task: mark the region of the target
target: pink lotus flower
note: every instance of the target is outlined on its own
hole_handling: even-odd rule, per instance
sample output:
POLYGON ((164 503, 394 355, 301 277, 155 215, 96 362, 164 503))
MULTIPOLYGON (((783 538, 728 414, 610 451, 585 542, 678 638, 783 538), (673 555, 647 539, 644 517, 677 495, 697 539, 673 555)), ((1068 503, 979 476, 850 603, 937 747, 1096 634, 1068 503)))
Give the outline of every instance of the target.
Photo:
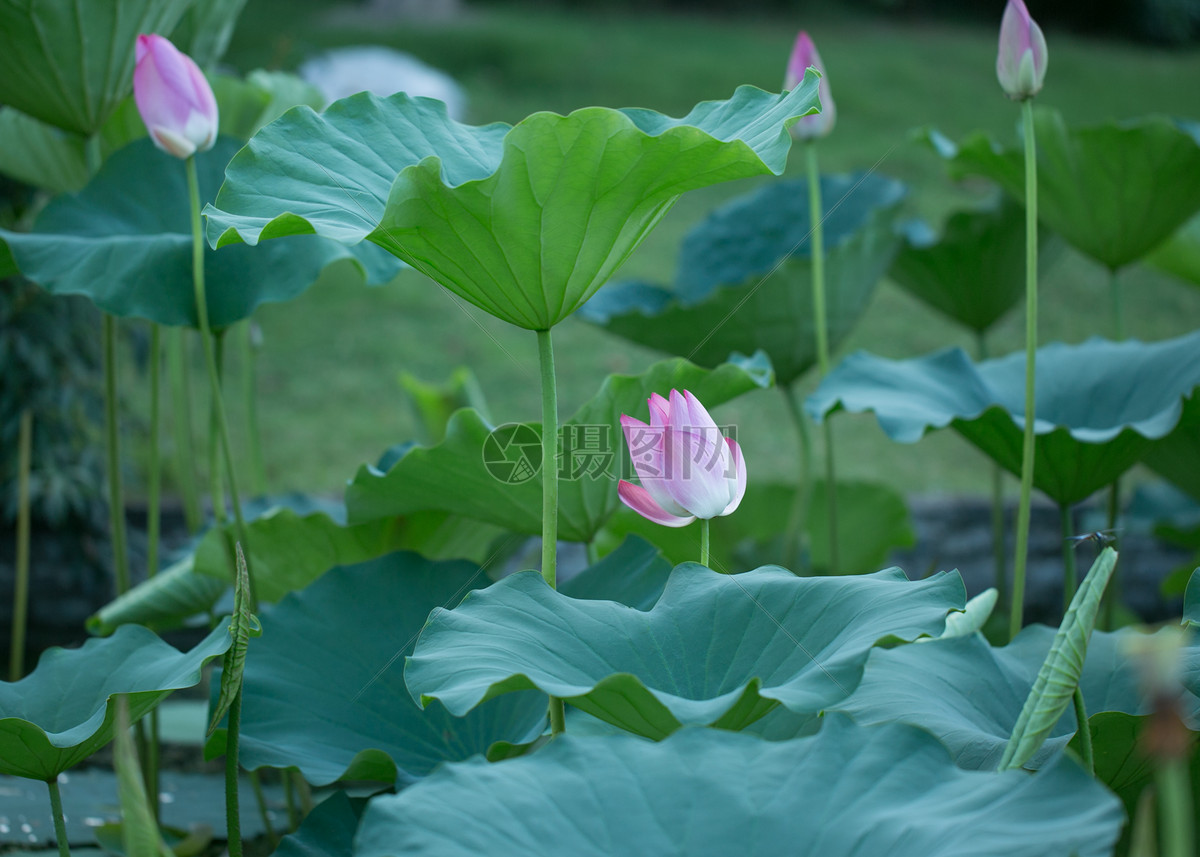
POLYGON ((828 77, 819 54, 812 40, 806 31, 801 30, 798 34, 789 60, 785 77, 784 89, 791 90, 801 81, 807 68, 814 67, 822 74, 818 89, 821 113, 803 117, 789 128, 792 136, 795 140, 808 140, 826 136, 832 131, 836 117, 836 108, 832 98, 828 77))
POLYGON ((176 157, 186 159, 198 151, 207 151, 214 144, 218 131, 218 107, 212 90, 206 78, 191 58, 177 50, 169 40, 160 35, 138 35, 133 86, 136 105, 153 141, 159 148, 176 157))
POLYGON ((1004 91, 1012 99, 1023 100, 1034 95, 1043 87, 1048 61, 1047 45, 1041 29, 1032 18, 1022 0, 1008 0, 1001 23, 997 61, 997 76, 1004 91))
POLYGON ((628 506, 651 521, 671 527, 685 526, 697 518, 706 519, 730 514, 737 508, 746 490, 746 469, 740 448, 734 440, 724 437, 702 404, 689 392, 672 390, 669 401, 656 393, 648 400, 650 425, 622 414, 621 422, 636 472, 642 484, 638 485, 622 480, 619 484, 619 497, 628 506))

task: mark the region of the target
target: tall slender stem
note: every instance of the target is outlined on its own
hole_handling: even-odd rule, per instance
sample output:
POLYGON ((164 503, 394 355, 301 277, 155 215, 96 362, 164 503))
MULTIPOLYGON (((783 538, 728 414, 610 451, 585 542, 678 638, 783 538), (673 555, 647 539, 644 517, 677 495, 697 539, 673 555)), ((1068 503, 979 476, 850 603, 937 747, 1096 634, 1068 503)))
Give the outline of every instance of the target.
POLYGON ((31 517, 30 512, 30 477, 32 453, 33 411, 27 407, 21 412, 18 445, 18 508, 16 541, 16 558, 10 652, 9 682, 17 682, 23 675, 29 586, 31 517))
POLYGON ((192 430, 191 393, 190 376, 186 359, 185 329, 173 328, 169 333, 167 349, 168 372, 170 379, 172 403, 172 430, 174 437, 175 469, 188 532, 194 534, 198 531, 202 522, 198 489, 195 472, 195 454, 192 430))
POLYGON ((1073 693, 1073 700, 1077 723, 1077 733, 1080 739, 1080 753, 1083 764, 1088 773, 1094 773, 1094 753, 1089 721, 1082 691, 1077 685, 1073 693))
MULTIPOLYGON (((217 407, 219 399, 223 404, 223 394, 210 396, 208 442, 209 476, 209 486, 214 519, 217 525, 226 524, 228 517, 225 502, 225 494, 222 476, 221 457, 222 453, 220 423, 217 407)), ((223 390, 224 355, 223 336, 215 333, 212 338, 215 358, 215 369, 218 391, 223 390)))
POLYGON ((156 323, 151 323, 150 358, 150 425, 149 430, 150 448, 148 482, 147 533, 147 576, 152 577, 158 572, 161 510, 160 506, 161 484, 160 427, 160 410, 161 327, 156 323))
POLYGON ((116 357, 116 319, 106 312, 103 317, 103 361, 105 384, 105 429, 109 491, 110 535, 113 552, 116 595, 120 595, 127 591, 130 585, 120 459, 120 448, 118 418, 118 391, 116 357))
POLYGON ((242 857, 243 851, 240 830, 240 820, 238 796, 239 760, 238 762, 240 719, 242 703, 242 690, 239 686, 228 712, 225 772, 227 844, 230 857, 242 857))
POLYGON ((558 441, 557 398, 555 370, 551 331, 547 329, 537 331, 542 398, 542 458, 543 480, 542 529, 542 576, 552 588, 556 587, 556 557, 558 513, 558 470, 557 463, 558 441))
MULTIPOLYGON (((1116 622, 1116 608, 1120 598, 1121 589, 1119 580, 1120 574, 1120 564, 1114 570, 1109 585, 1104 592, 1103 611, 1103 630, 1115 630, 1116 622)), ((1107 499, 1107 526, 1115 542, 1117 541, 1115 532, 1119 516, 1120 506, 1120 492, 1121 480, 1119 476, 1110 484, 1107 499)), ((1119 548, 1119 544, 1114 544, 1114 548, 1119 548)))
MULTIPOLYGON (((823 204, 821 196, 820 175, 815 140, 806 144, 807 174, 811 231, 810 238, 812 269, 813 306, 819 376, 823 379, 830 371, 830 360, 824 270, 823 221, 823 204)), ((826 416, 822 426, 825 445, 825 468, 829 534, 829 573, 835 575, 839 572, 839 558, 836 473, 834 450, 834 437, 831 425, 831 416, 826 416)))
POLYGON ((1075 556, 1076 543, 1069 540, 1074 534, 1074 526, 1071 512, 1068 504, 1060 504, 1060 516, 1063 541, 1063 558, 1064 566, 1063 589, 1063 611, 1065 616, 1074 597, 1078 584, 1078 577, 1075 556))
POLYGON ((1162 832, 1162 857, 1192 857, 1195 853, 1195 820, 1192 808, 1190 777, 1187 758, 1171 758, 1157 761, 1155 777, 1160 815, 1160 828, 1162 832))
POLYGON ((549 700, 549 716, 552 735, 562 734, 565 730, 565 708, 563 700, 557 697, 551 696, 549 700))
MULTIPOLYGON (((1003 610, 1007 607, 1008 599, 1007 568, 1005 546, 1004 508, 1004 470, 994 462, 991 466, 991 516, 994 568, 994 584, 998 595, 997 602, 1003 610)), ((980 362, 989 359, 989 350, 985 331, 977 331, 977 351, 980 362)))
POLYGON ((807 572, 809 564, 804 546, 807 541, 806 523, 814 485, 812 443, 807 420, 800 407, 793 382, 780 388, 797 437, 799 469, 796 490, 785 530, 784 564, 789 570, 807 572))
POLYGON ((710 546, 710 519, 700 519, 700 565, 709 566, 710 546))
POLYGON ((1010 638, 1015 637, 1022 627, 1033 479, 1034 473, 1036 351, 1038 335, 1037 252, 1037 157, 1031 99, 1022 102, 1024 134, 1026 229, 1026 362, 1024 428, 1020 496, 1017 520, 1012 605, 1010 615, 1010 638))
POLYGON ((49 792, 56 839, 60 857, 70 857, 69 843, 67 834, 60 790, 56 777, 47 781, 49 792))
POLYGON ((160 761, 160 727, 159 710, 156 706, 149 714, 149 731, 148 754, 145 764, 145 782, 153 816, 157 824, 160 820, 161 803, 159 783, 160 761))
POLYGON ((1113 320, 1114 339, 1119 341, 1125 338, 1123 299, 1118 269, 1111 269, 1109 280, 1113 320))
POLYGON ((279 842, 279 838, 271 822, 269 809, 259 774, 256 770, 251 770, 248 775, 255 797, 261 821, 272 849, 277 849, 279 842))
POLYGON ((248 318, 241 326, 239 338, 240 348, 241 384, 243 396, 243 414, 246 424, 246 433, 251 462, 251 490, 254 495, 263 496, 267 493, 265 468, 263 458, 258 418, 256 390, 256 357, 254 343, 253 324, 248 318))
MULTIPOLYGON (((228 424, 221 389, 216 359, 208 317, 205 291, 203 234, 200 211, 200 194, 194 155, 186 160, 191 221, 193 237, 193 277, 198 321, 216 416, 238 538, 246 553, 248 567, 250 551, 237 483, 237 476, 233 461, 228 424)), ((256 598, 252 568, 248 568, 251 594, 251 609, 255 610, 256 598)))

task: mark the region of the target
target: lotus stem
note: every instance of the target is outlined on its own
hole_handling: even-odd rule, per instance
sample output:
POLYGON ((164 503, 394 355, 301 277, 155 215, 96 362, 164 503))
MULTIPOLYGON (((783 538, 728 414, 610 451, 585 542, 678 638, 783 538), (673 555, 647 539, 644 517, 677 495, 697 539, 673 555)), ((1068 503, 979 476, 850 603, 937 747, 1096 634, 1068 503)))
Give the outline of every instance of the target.
POLYGON ((249 778, 255 798, 260 817, 273 852, 278 847, 279 838, 271 823, 269 810, 259 774, 256 770, 248 773, 249 778))
POLYGON ((1192 807, 1190 778, 1187 758, 1160 759, 1157 763, 1155 773, 1162 837, 1162 857, 1190 857, 1194 856, 1195 822, 1192 807))
POLYGON ((121 595, 129 589, 130 583, 121 474, 118 416, 118 391, 116 357, 117 321, 111 314, 105 313, 103 317, 103 361, 105 385, 105 430, 109 495, 110 538, 113 551, 116 596, 121 595))
MULTIPOLYGON (((1008 604, 1007 568, 1005 546, 1004 507, 1003 485, 1004 471, 997 463, 991 463, 991 518, 994 565, 994 585, 998 593, 997 602, 1003 610, 1008 604)), ((985 332, 977 331, 977 348, 980 361, 989 360, 989 351, 985 332)))
MULTIPOLYGON (((824 216, 820 184, 820 175, 815 142, 810 141, 806 146, 811 231, 810 238, 812 266, 813 305, 819 375, 822 379, 829 373, 830 367, 824 272, 823 221, 824 216)), ((827 415, 823 422, 823 432, 825 447, 825 469, 829 532, 829 574, 839 574, 839 557, 836 474, 834 448, 834 437, 831 425, 831 415, 827 415)))
POLYGON ((147 577, 153 577, 158 570, 161 512, 160 506, 161 492, 160 419, 161 327, 156 323, 151 323, 150 355, 150 404, 148 496, 147 517, 147 577))
POLYGON ((558 425, 557 420, 557 395, 553 348, 550 329, 537 331, 542 397, 542 457, 543 479, 542 528, 542 576, 552 588, 556 588, 556 564, 558 497, 557 446, 558 425))
POLYGON ((1064 568, 1063 591, 1064 616, 1073 598, 1078 585, 1078 577, 1075 558, 1076 543, 1070 540, 1074 533, 1074 526, 1071 512, 1068 504, 1062 503, 1060 507, 1060 516, 1063 540, 1063 556, 1064 568))
POLYGON ((284 789, 285 799, 288 816, 289 829, 293 832, 297 829, 300 823, 299 809, 297 803, 296 788, 293 775, 295 771, 289 768, 282 771, 282 778, 284 789))
POLYGON ((1090 725, 1081 688, 1077 685, 1074 690, 1073 695, 1074 710, 1077 722, 1077 733, 1080 739, 1080 754, 1083 765, 1089 774, 1094 774, 1094 753, 1092 740, 1090 732, 1090 725))
POLYGON ((251 462, 251 471, 252 493, 256 496, 264 496, 267 492, 265 467, 263 458, 258 416, 256 389, 256 352, 254 347, 252 322, 248 319, 241 326, 239 341, 241 353, 241 383, 243 395, 243 412, 251 462))
POLYGON ((557 735, 565 732, 565 708, 563 700, 557 697, 551 696, 549 702, 549 716, 552 735, 557 735))
POLYGON ((1024 135, 1026 226, 1026 362, 1024 428, 1020 492, 1017 520, 1012 604, 1010 614, 1010 639, 1015 637, 1023 625, 1023 615, 1033 479, 1034 473, 1036 351, 1038 334, 1037 255, 1037 167, 1036 144, 1031 98, 1022 101, 1024 135))
MULTIPOLYGON (((221 388, 219 373, 208 316, 205 290, 203 229, 201 224, 199 186, 195 159, 194 155, 186 160, 193 245, 193 277, 197 315, 209 378, 211 393, 236 525, 237 537, 248 555, 250 551, 237 483, 237 476, 233 461, 228 425, 221 388)), ((257 602, 252 571, 247 560, 250 589, 250 603, 252 612, 257 602)))
POLYGON ((10 652, 9 682, 17 682, 23 674, 29 587, 31 517, 30 502, 30 476, 32 455, 33 411, 27 407, 21 413, 19 428, 18 451, 18 508, 16 542, 16 558, 10 652))
POLYGON ((160 797, 159 780, 160 758, 160 725, 159 710, 156 706, 149 714, 149 732, 148 751, 145 763, 145 773, 144 778, 153 817, 157 825, 160 820, 160 797))
POLYGON ((1118 341, 1125 339, 1123 299, 1121 287, 1119 280, 1119 270, 1111 269, 1109 278, 1111 302, 1112 306, 1114 339, 1118 341))
POLYGON ((192 431, 191 386, 185 354, 186 350, 185 329, 173 328, 169 333, 167 348, 167 358, 172 400, 172 430, 174 437, 175 469, 183 507, 186 525, 190 535, 198 532, 202 522, 199 495, 194 469, 195 455, 192 431))
POLYGON ((801 409, 793 383, 780 388, 797 437, 798 447, 799 473, 797 479, 797 486, 785 531, 784 566, 794 571, 809 571, 809 564, 804 546, 807 541, 806 527, 814 483, 812 474, 813 466, 812 443, 807 420, 801 409))
POLYGON ((238 783, 239 767, 238 756, 240 721, 242 701, 242 690, 239 686, 228 711, 225 772, 227 845, 230 857, 242 857, 243 851, 240 830, 240 821, 238 795, 238 783))
POLYGON ((710 544, 710 519, 700 519, 700 565, 709 566, 710 544))
POLYGON ((69 843, 67 834, 60 790, 56 777, 47 781, 50 797, 51 807, 58 850, 61 857, 70 857, 69 843))
MULTIPOLYGON (((208 439, 209 485, 214 520, 217 525, 224 525, 228 519, 221 468, 221 449, 220 426, 216 399, 210 396, 208 439)), ((217 388, 223 390, 224 360, 224 337, 220 334, 213 334, 212 338, 215 357, 217 388)))

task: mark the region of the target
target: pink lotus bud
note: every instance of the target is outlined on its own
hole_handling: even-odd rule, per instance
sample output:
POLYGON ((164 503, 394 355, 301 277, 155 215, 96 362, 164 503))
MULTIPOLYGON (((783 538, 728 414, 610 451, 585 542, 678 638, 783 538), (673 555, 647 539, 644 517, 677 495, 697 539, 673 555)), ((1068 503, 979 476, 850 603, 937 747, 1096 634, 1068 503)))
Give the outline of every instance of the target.
POLYGON ((621 423, 641 486, 622 480, 618 487, 619 498, 628 506, 651 521, 673 527, 685 526, 697 518, 706 519, 731 514, 740 503, 746 488, 746 469, 740 448, 734 440, 724 437, 701 403, 691 393, 672 390, 669 401, 655 393, 649 400, 650 425, 622 414, 621 423))
POLYGON ((1043 86, 1048 62, 1047 46, 1041 29, 1032 18, 1022 0, 1008 0, 1001 23, 997 61, 997 76, 1004 91, 1011 99, 1024 100, 1039 92, 1043 86))
POLYGON ((812 67, 822 74, 818 89, 821 113, 803 117, 789 128, 792 136, 795 140, 808 140, 826 136, 832 131, 836 117, 836 108, 831 95, 828 77, 816 47, 806 31, 801 30, 798 34, 788 63, 784 86, 788 90, 794 88, 802 79, 807 68, 812 67))
POLYGON ((169 40, 160 35, 138 35, 133 86, 136 105, 154 143, 161 149, 178 158, 185 159, 197 152, 211 149, 218 132, 218 109, 211 87, 202 72, 190 58, 176 49, 169 40))

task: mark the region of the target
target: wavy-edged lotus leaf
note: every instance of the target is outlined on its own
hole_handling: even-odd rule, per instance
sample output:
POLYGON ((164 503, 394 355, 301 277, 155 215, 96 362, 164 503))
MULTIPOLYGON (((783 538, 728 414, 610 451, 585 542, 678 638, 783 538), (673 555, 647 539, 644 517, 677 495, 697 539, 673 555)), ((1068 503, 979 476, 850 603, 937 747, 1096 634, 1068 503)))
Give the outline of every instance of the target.
MULTIPOLYGON (((185 171, 182 162, 157 149, 148 138, 136 141, 113 154, 83 191, 54 199, 40 214, 31 233, 0 232, 22 274, 54 293, 86 295, 101 308, 115 315, 140 317, 168 325, 196 325, 192 267, 192 242, 185 171)), ((209 320, 218 329, 245 318, 261 303, 289 300, 311 285, 328 265, 350 257, 363 275, 377 281, 389 278, 400 266, 379 248, 368 248, 361 260, 336 241, 295 237, 262 248, 236 247, 223 252, 204 251, 209 320)), ((225 165, 241 144, 222 137, 212 149, 196 156, 202 198, 211 198, 220 183, 225 165)))
POLYGON ((1103 857, 1110 854, 1124 818, 1119 802, 1075 764, 1063 758, 1037 774, 973 772, 956 768, 935 739, 918 729, 898 724, 868 729, 833 716, 816 735, 783 743, 718 730, 686 729, 657 744, 624 735, 597 737, 563 736, 533 755, 495 765, 480 759, 446 766, 414 788, 372 800, 364 814, 356 844, 357 857, 391 857, 399 854, 462 857, 484 853, 498 857, 548 857, 566 853, 583 857, 620 854, 763 857, 785 853, 799 857, 968 857, 1016 853, 1028 857, 1103 857))
POLYGON ((778 96, 744 85, 727 101, 701 103, 681 120, 643 109, 582 108, 567 116, 538 112, 515 125, 466 126, 451 120, 441 102, 398 94, 384 100, 365 93, 335 102, 322 114, 297 108, 260 132, 230 164, 225 184, 209 214, 209 238, 217 245, 311 232, 353 243, 366 239, 383 247, 456 294, 505 321, 534 330, 549 329, 584 304, 630 254, 683 192, 730 180, 783 172, 790 144, 787 126, 816 107, 816 77, 808 76, 793 90, 778 96))
POLYGON ((110 635, 122 625, 139 624, 158 632, 175 629, 187 625, 190 618, 210 614, 230 586, 231 574, 222 580, 195 570, 193 555, 187 555, 114 599, 86 620, 86 627, 91 634, 110 635))
MULTIPOLYGON (((841 572, 854 574, 879 570, 892 549, 913 546, 915 537, 904 496, 887 485, 863 481, 838 480, 839 549, 841 572)), ((797 485, 751 480, 736 513, 711 519, 710 567, 723 572, 740 572, 766 564, 783 554, 783 536, 795 499, 797 485)), ((698 527, 669 528, 657 525, 629 509, 620 508, 601 532, 598 543, 601 550, 633 533, 658 546, 675 564, 695 560, 699 554, 698 527)), ((804 528, 809 537, 810 564, 818 569, 828 568, 829 546, 828 504, 825 499, 826 482, 814 479, 804 528)))
MULTIPOLYGON (((1114 270, 1143 258, 1200 210, 1200 133, 1195 125, 1157 116, 1080 128, 1070 128, 1058 112, 1043 106, 1034 110, 1038 174, 1038 219, 1082 252, 1114 270)), ((948 160, 952 173, 982 175, 998 183, 1019 202, 1024 200, 1024 147, 1005 148, 982 134, 973 135, 957 146, 940 135, 932 134, 935 147, 948 160)))
MULTIPOLYGON (((492 523, 518 533, 541 534, 541 479, 536 477, 541 467, 540 424, 530 423, 496 436, 504 442, 488 441, 496 429, 470 408, 452 414, 443 442, 431 447, 412 446, 385 472, 364 464, 345 492, 349 522, 358 523, 424 510, 439 510, 492 523)), ((664 395, 673 388, 690 390, 710 408, 746 392, 770 386, 772 373, 764 354, 748 358, 737 356, 715 369, 703 369, 679 358, 658 362, 640 375, 609 375, 597 395, 584 404, 560 429, 563 442, 559 488, 559 538, 568 541, 590 541, 618 507, 617 475, 628 461, 619 420, 622 413, 648 418, 646 401, 653 391, 664 395), (601 446, 582 446, 588 427, 602 426, 601 446), (591 451, 574 454, 570 450, 582 448, 591 451), (570 473, 562 472, 569 462, 570 473)))
POLYGON ((193 686, 201 680, 201 667, 230 648, 228 624, 223 623, 187 653, 181 653, 145 628, 131 624, 120 628, 109 638, 87 640, 78 650, 52 648, 42 655, 35 671, 15 683, 0 682, 0 773, 48 781, 96 752, 112 739, 116 716, 116 695, 128 694, 130 719, 138 719, 174 690, 193 686))
MULTIPOLYGON (((1057 631, 1044 625, 1030 625, 1004 648, 991 647, 981 635, 941 639, 917 645, 872 650, 858 688, 846 699, 829 708, 846 713, 862 724, 902 722, 919 726, 935 734, 961 767, 977 770, 995 770, 1057 631)), ((1152 711, 1139 689, 1139 666, 1122 652, 1122 638, 1138 632, 1092 632, 1080 683, 1090 719, 1105 712, 1125 714, 1131 721, 1152 711)), ((1074 711, 1069 708, 1055 725, 1041 749, 1025 765, 1037 769, 1067 744, 1078 729, 1074 711)), ((1200 699, 1188 692, 1183 705, 1194 726, 1200 724, 1200 699)))
POLYGON ((0 101, 44 122, 87 137, 99 130, 123 98, 131 91, 135 59, 134 44, 139 33, 170 32, 190 4, 190 0, 111 0, 101 3, 81 3, 76 0, 6 0, 0 4, 0 101))
POLYGON ((965 594, 960 576, 946 573, 911 583, 898 568, 855 577, 800 578, 777 566, 729 576, 691 563, 675 567, 658 602, 647 613, 611 602, 577 600, 548 587, 536 572, 520 572, 469 596, 455 609, 437 611, 429 620, 404 670, 409 690, 423 706, 438 701, 459 716, 507 692, 537 688, 624 729, 651 738, 661 738, 684 725, 713 725, 736 730, 753 722, 780 703, 800 712, 819 710, 847 696, 857 684, 868 652, 879 640, 941 634, 948 611, 964 608, 965 594))
MULTIPOLYGON (((812 304, 811 249, 807 180, 790 180, 772 183, 724 204, 688 233, 682 247, 673 290, 641 282, 614 283, 600 291, 580 316, 624 338, 710 366, 720 364, 730 352, 763 349, 771 359, 780 385, 789 384, 816 363, 816 346, 812 304)), ((824 228, 827 317, 831 348, 843 340, 864 312, 881 277, 886 273, 899 244, 893 227, 906 188, 899 182, 874 173, 821 177, 821 192, 827 215, 824 228)))
MULTIPOLYGON (((910 294, 981 336, 1011 310, 1025 296, 1025 209, 1004 196, 999 196, 981 208, 954 212, 947 218, 939 235, 925 221, 913 220, 901 224, 902 243, 889 271, 889 277, 910 294)), ((1060 244, 1049 230, 1039 228, 1039 269, 1044 271, 1056 255, 1054 251, 1060 244)))
MULTIPOLYGON (((1200 384, 1200 332, 1156 343, 1112 342, 1096 338, 1078 345, 1050 344, 1037 350, 1034 485, 1061 504, 1077 503, 1125 472, 1151 448, 1152 442, 1168 435, 1182 419, 1184 399, 1200 384)), ((806 411, 818 421, 840 406, 852 412, 874 411, 882 429, 896 442, 914 443, 930 430, 951 426, 1009 472, 1020 474, 1023 427, 1025 355, 1021 352, 974 364, 962 349, 952 348, 910 360, 889 360, 860 351, 844 359, 805 402, 806 411)))
POLYGON ((1195 217, 1147 257, 1146 262, 1195 286, 1200 286, 1200 217, 1195 217))

